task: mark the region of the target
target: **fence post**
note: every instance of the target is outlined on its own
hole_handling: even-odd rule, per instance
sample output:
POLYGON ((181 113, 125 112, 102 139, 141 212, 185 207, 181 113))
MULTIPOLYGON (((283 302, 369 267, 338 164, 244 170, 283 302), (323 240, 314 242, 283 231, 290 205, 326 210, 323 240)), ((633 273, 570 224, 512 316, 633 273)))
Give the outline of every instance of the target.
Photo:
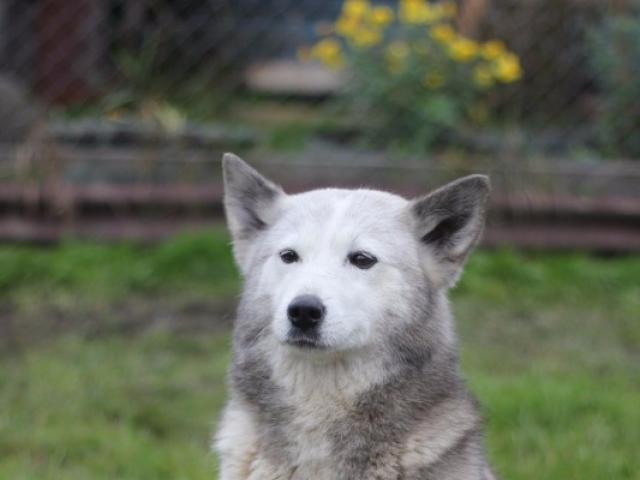
POLYGON ((458 26, 461 33, 467 37, 474 38, 478 36, 482 24, 490 5, 490 0, 463 0, 461 4, 460 11, 458 18, 458 26))

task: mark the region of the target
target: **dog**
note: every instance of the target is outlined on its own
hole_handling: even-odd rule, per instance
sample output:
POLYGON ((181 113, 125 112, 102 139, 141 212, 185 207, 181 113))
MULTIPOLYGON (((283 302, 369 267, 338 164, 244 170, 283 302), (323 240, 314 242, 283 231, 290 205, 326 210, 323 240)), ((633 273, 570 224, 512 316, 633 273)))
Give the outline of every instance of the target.
POLYGON ((468 254, 481 237, 490 187, 488 177, 471 174, 412 201, 387 192, 363 189, 320 189, 290 196, 235 155, 227 154, 223 157, 224 206, 236 261, 245 283, 235 321, 232 359, 229 376, 230 396, 213 443, 220 457, 220 480, 494 480, 483 448, 482 423, 477 402, 467 389, 459 373, 456 334, 446 294, 459 277, 468 254))

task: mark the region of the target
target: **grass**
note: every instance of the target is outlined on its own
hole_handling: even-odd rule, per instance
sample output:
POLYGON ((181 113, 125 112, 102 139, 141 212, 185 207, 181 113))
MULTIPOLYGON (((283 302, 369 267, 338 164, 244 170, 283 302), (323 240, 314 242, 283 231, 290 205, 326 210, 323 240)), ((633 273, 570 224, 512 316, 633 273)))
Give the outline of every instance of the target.
MULTIPOLYGON (((462 281, 453 294, 461 339, 465 374, 486 409, 488 446, 495 466, 504 479, 640 479, 640 428, 640 257, 596 258, 579 254, 522 254, 508 251, 480 252, 473 256, 462 281)), ((228 358, 228 334, 208 330, 182 333, 154 328, 132 335, 116 331, 98 336, 76 327, 0 353, 0 479, 215 479, 215 458, 207 452, 210 434, 225 395, 224 374, 228 358)), ((132 300, 169 306, 173 301, 204 302, 212 298, 232 299, 239 285, 224 232, 217 230, 203 234, 183 236, 152 249, 129 245, 66 244, 50 249, 4 246, 0 250, 0 322, 29 323, 35 313, 44 322, 48 310, 67 316, 103 305, 107 316, 120 313, 116 306, 132 300)))
POLYGON ((133 294, 139 296, 154 295, 162 291, 170 291, 180 295, 190 291, 195 295, 227 296, 237 291, 238 284, 236 272, 230 254, 228 237, 220 229, 205 233, 183 235, 152 249, 134 244, 105 244, 69 242, 50 249, 27 246, 3 246, 0 250, 0 299, 13 302, 17 306, 32 302, 35 297, 39 303, 61 305, 71 296, 77 302, 89 304, 115 302, 133 294))
POLYGON ((149 334, 132 339, 114 337, 89 340, 74 336, 58 339, 49 345, 32 350, 18 358, 5 358, 0 367, 0 479, 212 479, 215 471, 215 458, 207 453, 208 439, 216 412, 221 408, 224 397, 224 373, 228 357, 226 336, 194 336, 178 338, 164 334, 149 334))

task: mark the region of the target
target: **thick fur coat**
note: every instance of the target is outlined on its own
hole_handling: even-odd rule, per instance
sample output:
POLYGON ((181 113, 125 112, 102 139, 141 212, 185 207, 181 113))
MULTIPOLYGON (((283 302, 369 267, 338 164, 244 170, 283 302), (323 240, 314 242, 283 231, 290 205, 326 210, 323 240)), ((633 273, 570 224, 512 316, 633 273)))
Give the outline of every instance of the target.
POLYGON ((460 377, 455 331, 446 293, 458 278, 467 255, 482 233, 489 186, 487 177, 476 175, 463 178, 414 201, 381 191, 328 189, 289 195, 232 154, 224 155, 225 208, 234 243, 234 254, 245 281, 235 324, 229 400, 213 444, 220 456, 220 480, 493 480, 484 452, 481 421, 476 402, 460 377))

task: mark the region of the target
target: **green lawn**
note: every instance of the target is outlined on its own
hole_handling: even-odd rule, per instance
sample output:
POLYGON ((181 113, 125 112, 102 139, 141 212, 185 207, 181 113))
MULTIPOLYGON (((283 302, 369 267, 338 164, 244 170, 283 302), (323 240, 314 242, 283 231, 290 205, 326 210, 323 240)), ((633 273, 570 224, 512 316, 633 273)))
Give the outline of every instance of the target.
MULTIPOLYGON (((68 243, 51 249, 0 246, 0 323, 0 397, 0 479, 215 479, 215 458, 208 453, 209 437, 225 394, 224 377, 228 354, 228 335, 222 327, 176 331, 175 324, 144 319, 145 312, 168 309, 187 317, 215 305, 232 301, 239 285, 228 250, 228 239, 221 231, 182 237, 155 248, 68 243), (118 328, 122 316, 136 311, 145 329, 118 328), (112 322, 115 328, 97 329, 95 323, 112 322)), ((497 469, 504 479, 640 479, 640 257, 604 259, 575 254, 520 254, 504 251, 476 253, 454 295, 466 375, 486 409, 489 450, 497 469)))

